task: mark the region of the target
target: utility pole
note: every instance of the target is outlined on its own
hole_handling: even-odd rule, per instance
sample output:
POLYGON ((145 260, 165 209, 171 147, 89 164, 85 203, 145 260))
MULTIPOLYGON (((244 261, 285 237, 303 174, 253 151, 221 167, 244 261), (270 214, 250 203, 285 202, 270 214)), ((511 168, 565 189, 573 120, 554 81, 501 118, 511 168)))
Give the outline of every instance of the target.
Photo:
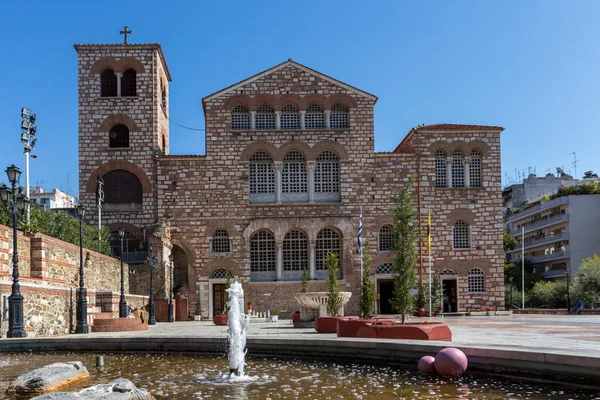
POLYGON ((573 155, 574 160, 572 165, 574 168, 574 178, 577 179, 577 163, 581 160, 577 160, 576 156, 576 152, 572 152, 571 155, 573 155))

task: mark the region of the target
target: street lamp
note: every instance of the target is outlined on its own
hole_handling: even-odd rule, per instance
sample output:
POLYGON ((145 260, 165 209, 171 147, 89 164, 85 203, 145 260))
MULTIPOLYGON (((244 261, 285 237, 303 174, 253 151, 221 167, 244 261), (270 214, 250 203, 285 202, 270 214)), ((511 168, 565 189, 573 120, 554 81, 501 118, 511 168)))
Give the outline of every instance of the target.
POLYGON ((511 276, 510 278, 509 276, 509 280, 510 286, 509 288, 510 292, 510 308, 512 308, 513 300, 513 282, 514 278, 511 276))
POLYGON ((120 239, 120 255, 121 277, 121 293, 119 305, 119 318, 126 318, 128 314, 127 303, 125 299, 124 288, 124 270, 123 261, 124 251, 123 253, 124 248, 123 243, 125 234, 125 230, 122 228, 118 228, 118 235, 120 239))
POLYGON ((87 292, 84 286, 83 250, 83 232, 82 221, 85 215, 86 207, 79 203, 76 207, 77 215, 79 219, 80 237, 79 236, 80 258, 80 262, 79 271, 80 279, 79 292, 77 302, 77 323, 75 333, 88 333, 89 331, 87 320, 87 292))
POLYGON ((21 171, 13 164, 6 169, 7 176, 11 184, 11 189, 4 185, 0 186, 0 196, 3 202, 10 208, 12 207, 13 229, 13 280, 11 296, 9 298, 9 328, 7 334, 7 338, 22 338, 27 336, 23 324, 23 298, 20 292, 18 260, 17 220, 19 214, 29 211, 29 197, 17 196, 16 184, 19 182, 21 171))
POLYGON ((571 313, 570 312, 570 293, 569 286, 570 270, 567 266, 565 269, 565 273, 567 285, 567 314, 571 313))
POLYGON ((155 312, 155 307, 153 293, 153 277, 154 261, 154 257, 152 253, 152 244, 149 245, 148 264, 150 272, 150 281, 149 304, 149 320, 148 325, 156 325, 155 312))
POLYGON ((168 322, 174 322, 173 298, 173 256, 172 252, 169 256, 170 266, 170 292, 169 297, 168 316, 168 322))

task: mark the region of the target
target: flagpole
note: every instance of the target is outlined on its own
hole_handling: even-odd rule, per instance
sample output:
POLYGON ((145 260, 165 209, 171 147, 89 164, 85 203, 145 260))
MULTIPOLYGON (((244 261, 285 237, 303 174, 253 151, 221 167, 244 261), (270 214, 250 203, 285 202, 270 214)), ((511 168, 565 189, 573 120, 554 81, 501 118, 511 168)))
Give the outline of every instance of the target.
MULTIPOLYGON (((360 280, 361 290, 362 292, 363 276, 363 247, 361 242, 360 245, 360 280)), ((362 205, 360 208, 360 221, 362 227, 362 205)), ((361 240, 360 237, 359 240, 361 240)))
POLYGON ((432 314, 432 279, 431 244, 431 221, 430 210, 428 210, 428 214, 427 241, 428 259, 429 263, 428 279, 429 293, 429 318, 431 322, 432 314))

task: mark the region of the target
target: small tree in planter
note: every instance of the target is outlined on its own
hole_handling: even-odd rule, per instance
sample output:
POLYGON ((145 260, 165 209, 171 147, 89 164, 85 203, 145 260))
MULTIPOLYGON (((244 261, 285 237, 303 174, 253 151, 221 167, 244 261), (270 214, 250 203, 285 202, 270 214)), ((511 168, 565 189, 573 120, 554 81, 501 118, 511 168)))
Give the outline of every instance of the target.
POLYGON ((195 310, 195 320, 200 321, 202 320, 202 312, 201 295, 199 290, 197 298, 197 302, 195 310))
POLYGON ((328 276, 326 280, 326 285, 328 293, 327 300, 327 313, 331 316, 336 316, 342 305, 342 300, 340 296, 340 292, 337 279, 338 267, 338 257, 336 253, 328 252, 325 258, 325 262, 328 270, 328 276))
POLYGON ((432 308, 432 312, 440 312, 440 309, 443 310, 442 303, 442 291, 439 272, 436 271, 434 275, 433 282, 431 282, 432 288, 431 296, 432 308))
POLYGON ((405 324, 406 314, 412 313, 414 298, 410 291, 414 288, 416 281, 416 276, 414 268, 416 261, 416 243, 418 231, 416 218, 417 214, 412 205, 412 193, 413 181, 412 177, 403 189, 396 189, 391 197, 391 203, 393 243, 393 256, 392 269, 394 277, 394 292, 391 303, 396 312, 401 314, 401 323, 405 324))
POLYGON ((363 270, 360 300, 360 316, 363 318, 368 318, 373 311, 375 302, 374 284, 370 277, 370 272, 372 264, 372 259, 370 253, 370 248, 369 241, 365 239, 363 249, 363 270))
POLYGON ((423 285, 420 281, 417 296, 415 302, 416 307, 417 315, 421 317, 424 316, 425 312, 424 307, 425 307, 426 299, 425 290, 423 285))
POLYGON ((248 300, 247 303, 247 307, 248 313, 251 313, 252 309, 252 304, 253 304, 252 300, 248 300))
POLYGON ((301 293, 306 293, 308 292, 308 288, 309 274, 308 269, 304 269, 302 274, 301 285, 301 293))
POLYGON ((277 308, 270 313, 271 318, 271 322, 276 322, 278 321, 279 311, 277 308))

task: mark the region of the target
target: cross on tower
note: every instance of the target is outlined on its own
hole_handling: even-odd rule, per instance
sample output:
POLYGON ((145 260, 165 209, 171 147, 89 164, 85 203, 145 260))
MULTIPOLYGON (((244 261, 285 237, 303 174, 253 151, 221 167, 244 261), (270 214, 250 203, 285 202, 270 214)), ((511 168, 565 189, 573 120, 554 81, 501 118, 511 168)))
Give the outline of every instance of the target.
POLYGON ((120 31, 120 35, 124 35, 124 44, 128 44, 127 40, 127 36, 128 34, 132 34, 132 31, 130 30, 128 30, 128 26, 124 26, 124 30, 122 31, 120 31))

